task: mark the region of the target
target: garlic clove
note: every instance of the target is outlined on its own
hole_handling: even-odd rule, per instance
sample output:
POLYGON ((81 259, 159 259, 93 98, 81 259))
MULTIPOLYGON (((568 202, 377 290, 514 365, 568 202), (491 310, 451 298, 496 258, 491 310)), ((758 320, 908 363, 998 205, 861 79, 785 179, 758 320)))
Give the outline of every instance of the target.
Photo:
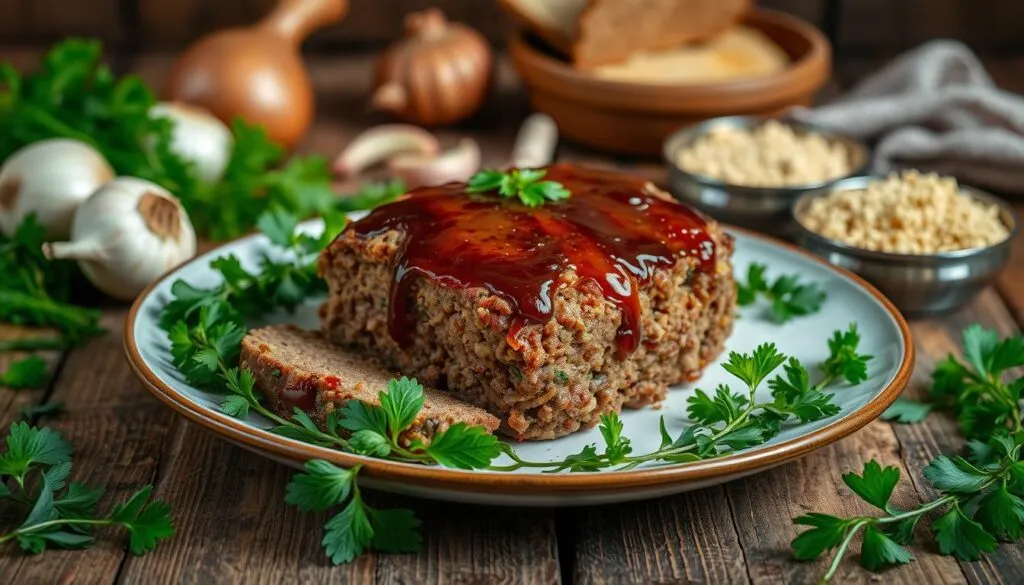
POLYGON ((411 153, 433 156, 440 150, 439 141, 429 132, 416 126, 403 124, 386 124, 366 130, 353 139, 335 159, 331 168, 336 174, 343 177, 356 174, 399 153, 411 153))
POLYGON ((60 138, 39 141, 21 148, 9 157, 0 168, 0 232, 10 237, 28 214, 34 213, 39 224, 45 228, 49 238, 60 239, 69 237, 75 209, 99 187, 114 177, 114 171, 98 151, 86 143, 72 139, 60 138))
POLYGON ((419 154, 400 154, 392 157, 386 162, 389 173, 403 180, 409 190, 421 186, 436 185, 459 181, 466 181, 479 169, 481 158, 481 151, 476 141, 465 137, 456 147, 446 151, 437 156, 430 156, 419 154))
POLYGON ((150 108, 150 116, 154 118, 167 118, 174 124, 170 147, 173 153, 194 164, 199 177, 207 183, 215 183, 222 178, 230 158, 233 142, 233 135, 226 124, 201 107, 177 102, 161 102, 150 108))
POLYGON ((193 256, 196 251, 196 234, 187 215, 176 198, 160 186, 145 180, 129 177, 119 177, 105 184, 80 206, 73 221, 70 241, 46 244, 42 250, 47 257, 77 260, 84 274, 99 290, 118 300, 131 300, 147 286, 169 270, 193 256))

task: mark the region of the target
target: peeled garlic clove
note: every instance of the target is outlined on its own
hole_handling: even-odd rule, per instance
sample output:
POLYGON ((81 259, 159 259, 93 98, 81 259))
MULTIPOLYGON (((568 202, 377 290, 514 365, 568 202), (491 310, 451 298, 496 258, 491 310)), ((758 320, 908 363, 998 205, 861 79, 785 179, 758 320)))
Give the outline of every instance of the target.
POLYGON ((358 135, 334 160, 332 168, 336 174, 343 177, 356 174, 395 155, 402 153, 418 154, 431 156, 436 155, 440 148, 439 141, 429 132, 416 126, 403 124, 388 124, 372 128, 358 135))
POLYGON ((113 170, 98 151, 86 143, 71 139, 45 139, 23 147, 8 157, 0 169, 0 232, 10 237, 29 213, 35 213, 37 222, 45 228, 50 239, 68 238, 75 211, 94 191, 114 176, 113 170))
POLYGON ((150 116, 154 118, 169 118, 174 125, 171 140, 170 149, 180 157, 194 164, 199 178, 208 183, 215 183, 221 179, 229 161, 233 143, 233 137, 229 128, 220 120, 201 107, 175 102, 161 102, 150 108, 150 116))
POLYGON ((455 148, 446 151, 437 156, 430 156, 414 154, 400 154, 388 159, 387 166, 389 173, 403 181, 409 190, 421 186, 437 185, 457 181, 461 182, 466 181, 479 169, 481 158, 480 148, 474 140, 467 138, 462 140, 455 148))
POLYGON ((145 180, 129 177, 118 177, 100 188, 79 207, 72 224, 70 241, 44 244, 43 252, 49 258, 76 259, 85 276, 100 290, 118 300, 131 300, 147 286, 169 270, 193 256, 196 251, 196 234, 187 215, 176 198, 160 186, 145 180))

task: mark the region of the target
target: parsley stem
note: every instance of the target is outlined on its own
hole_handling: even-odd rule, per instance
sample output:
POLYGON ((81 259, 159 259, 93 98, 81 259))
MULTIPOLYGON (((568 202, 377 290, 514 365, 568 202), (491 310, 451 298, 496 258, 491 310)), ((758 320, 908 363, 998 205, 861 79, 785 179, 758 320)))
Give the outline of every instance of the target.
POLYGON ((119 523, 109 518, 97 519, 73 518, 58 518, 19 528, 8 533, 0 536, 0 544, 7 542, 17 537, 44 531, 50 528, 61 526, 78 525, 106 526, 119 523))
POLYGON ((845 554, 851 543, 853 538, 862 528, 871 523, 872 519, 862 518, 853 524, 848 530, 837 550, 832 562, 827 571, 821 580, 821 583, 828 583, 835 575, 845 554))

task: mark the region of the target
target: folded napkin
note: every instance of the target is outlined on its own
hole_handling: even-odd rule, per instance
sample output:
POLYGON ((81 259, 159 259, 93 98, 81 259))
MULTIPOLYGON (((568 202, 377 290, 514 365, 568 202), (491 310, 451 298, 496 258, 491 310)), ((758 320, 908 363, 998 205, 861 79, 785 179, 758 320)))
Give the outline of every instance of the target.
POLYGON ((865 79, 836 101, 813 109, 799 108, 790 112, 793 118, 827 127, 869 141, 877 141, 874 152, 873 170, 883 174, 895 169, 909 167, 956 176, 964 183, 1024 195, 1024 98, 997 88, 979 60, 965 45, 955 41, 941 40, 929 42, 903 55, 879 71, 865 79))

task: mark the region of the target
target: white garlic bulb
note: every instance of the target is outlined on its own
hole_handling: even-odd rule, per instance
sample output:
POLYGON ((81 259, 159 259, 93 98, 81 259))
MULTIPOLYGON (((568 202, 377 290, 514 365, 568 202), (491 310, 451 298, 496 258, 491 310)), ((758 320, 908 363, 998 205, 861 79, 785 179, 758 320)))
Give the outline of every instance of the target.
POLYGON ((169 270, 193 256, 196 251, 196 234, 187 215, 176 198, 160 186, 145 180, 129 177, 119 177, 107 183, 87 199, 76 212, 71 229, 71 241, 44 244, 44 252, 47 257, 78 260, 83 273, 97 288, 116 299, 131 300, 147 286, 169 270))
POLYGON ((69 237, 73 217, 78 206, 102 185, 114 177, 114 171, 99 152, 89 145, 77 140, 60 138, 39 141, 24 147, 9 156, 0 169, 0 232, 10 237, 28 214, 35 213, 36 221, 46 229, 48 238, 61 239, 69 237))
POLYGON ((233 144, 233 136, 226 124, 201 107, 175 102, 160 102, 150 109, 151 118, 169 118, 174 125, 171 138, 170 150, 180 157, 194 164, 199 178, 208 183, 215 183, 221 179, 229 161, 233 144))

